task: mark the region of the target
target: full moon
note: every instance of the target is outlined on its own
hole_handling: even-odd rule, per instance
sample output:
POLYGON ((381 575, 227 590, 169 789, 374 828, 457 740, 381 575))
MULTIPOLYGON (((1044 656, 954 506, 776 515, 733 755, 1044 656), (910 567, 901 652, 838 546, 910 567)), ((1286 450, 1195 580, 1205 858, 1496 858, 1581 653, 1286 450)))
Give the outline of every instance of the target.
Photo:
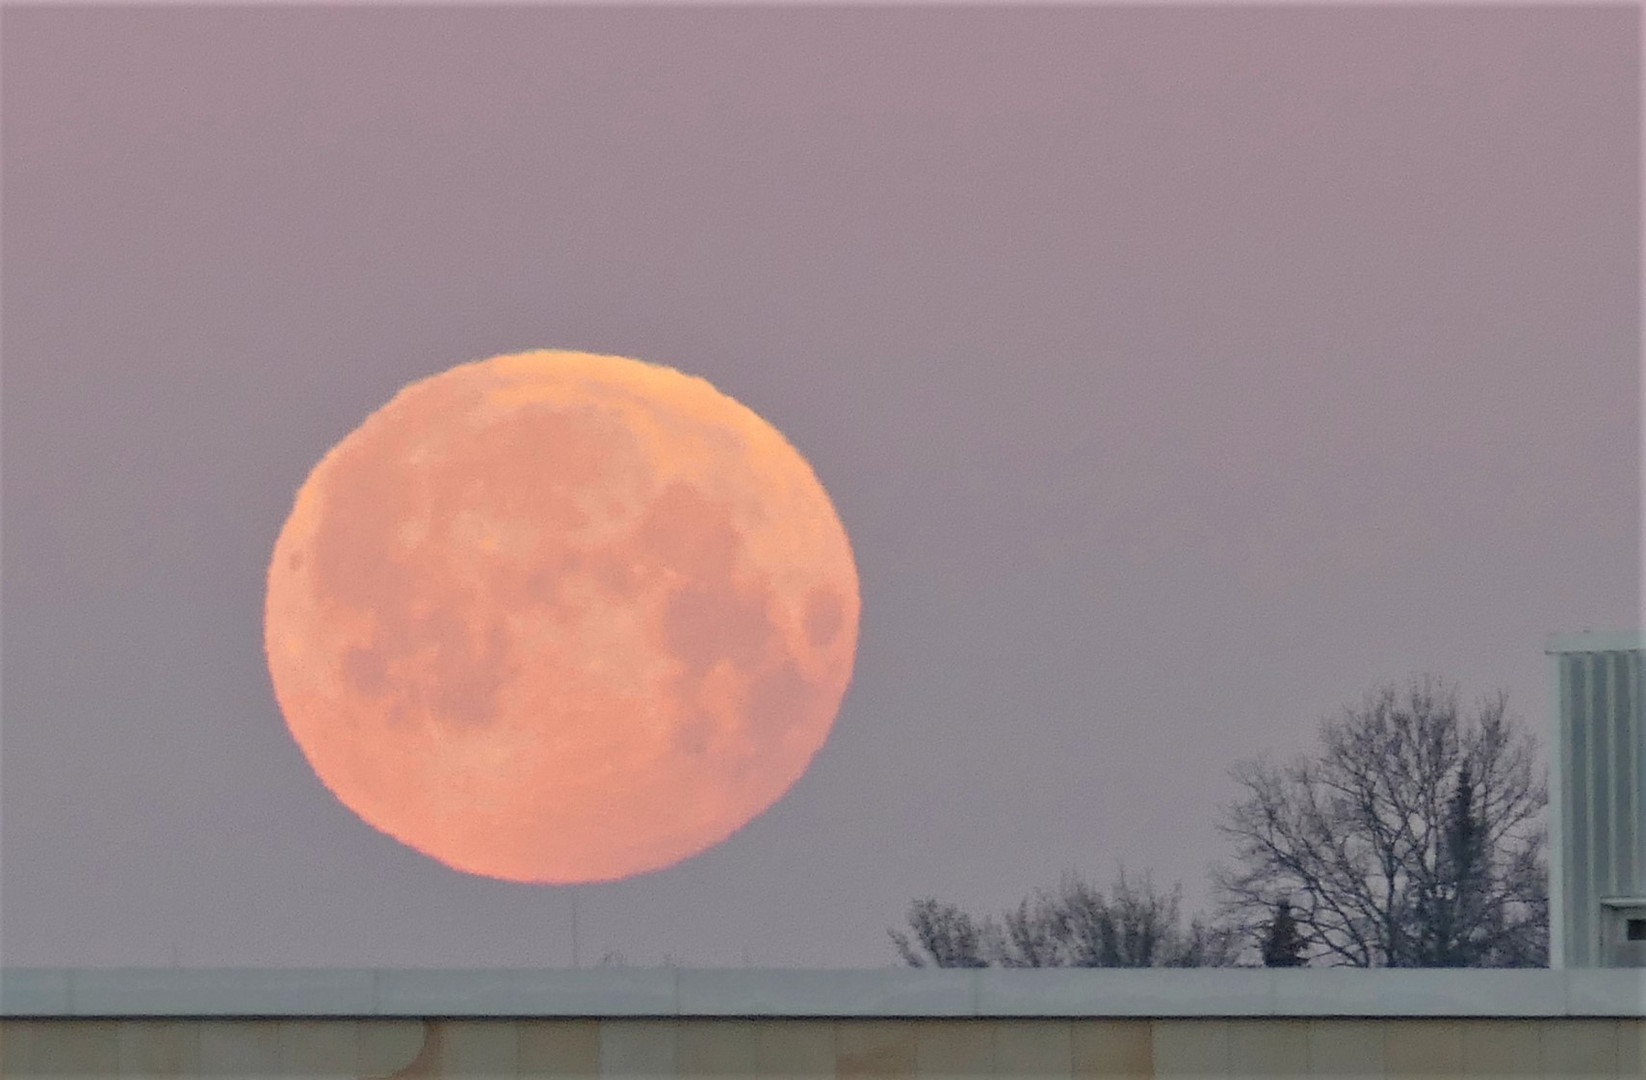
POLYGON ((813 469, 773 426, 702 379, 629 358, 543 350, 465 364, 407 386, 326 454, 303 483, 272 550, 263 629, 273 691, 291 734, 321 782, 364 822, 448 866, 467 873, 520 882, 569 883, 617 879, 666 867, 718 844, 778 800, 804 772, 829 733, 852 674, 860 607, 857 572, 845 530, 813 469))

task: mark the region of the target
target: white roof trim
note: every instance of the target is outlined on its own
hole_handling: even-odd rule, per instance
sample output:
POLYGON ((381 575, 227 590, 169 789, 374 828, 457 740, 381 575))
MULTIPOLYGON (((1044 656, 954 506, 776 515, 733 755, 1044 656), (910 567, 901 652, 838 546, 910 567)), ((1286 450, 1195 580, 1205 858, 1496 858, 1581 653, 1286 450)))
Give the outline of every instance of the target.
POLYGON ((941 969, 807 970, 623 968, 590 969, 402 970, 0 969, 0 1017, 603 1017, 938 1018, 1076 1017, 1097 1018, 1256 1017, 1541 1017, 1646 1018, 1646 969, 1476 970, 1308 968, 1300 969, 941 969))
POLYGON ((1551 634, 1546 638, 1545 653, 1634 651, 1646 648, 1646 633, 1635 631, 1564 633, 1551 634))

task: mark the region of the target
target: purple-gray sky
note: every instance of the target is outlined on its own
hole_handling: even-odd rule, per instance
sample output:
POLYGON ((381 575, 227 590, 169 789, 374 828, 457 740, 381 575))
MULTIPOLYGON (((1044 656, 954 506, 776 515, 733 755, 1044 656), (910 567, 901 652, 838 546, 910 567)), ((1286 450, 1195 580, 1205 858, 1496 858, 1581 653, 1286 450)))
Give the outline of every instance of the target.
POLYGON ((855 680, 830 741, 786 798, 724 844, 667 871, 578 891, 584 962, 615 948, 641 963, 855 966, 895 962, 885 931, 923 893, 995 910, 1073 867, 1107 885, 1118 860, 1200 900, 1236 758, 1306 747, 1318 721, 1384 679, 1432 668, 1474 695, 1497 687, 1542 732, 1545 632, 1633 627, 1639 592, 1639 11, 1597 8, 8 9, 4 16, 3 959, 7 965, 537 965, 569 962, 569 891, 465 877, 369 829, 317 783, 275 710, 261 649, 262 574, 295 487, 322 453, 405 383, 466 360, 539 345, 635 355, 705 376, 783 429, 828 485, 859 558, 864 612, 855 680))

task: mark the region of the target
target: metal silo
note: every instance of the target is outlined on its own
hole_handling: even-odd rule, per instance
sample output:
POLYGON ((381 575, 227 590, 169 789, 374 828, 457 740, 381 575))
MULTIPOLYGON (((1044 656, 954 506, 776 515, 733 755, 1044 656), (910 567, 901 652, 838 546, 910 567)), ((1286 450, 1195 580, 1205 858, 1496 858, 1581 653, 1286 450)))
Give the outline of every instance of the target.
POLYGON ((1553 728, 1550 744, 1550 918, 1551 966, 1559 968, 1600 967, 1646 967, 1646 759, 1646 685, 1641 634, 1586 633, 1552 636, 1548 642, 1553 728))

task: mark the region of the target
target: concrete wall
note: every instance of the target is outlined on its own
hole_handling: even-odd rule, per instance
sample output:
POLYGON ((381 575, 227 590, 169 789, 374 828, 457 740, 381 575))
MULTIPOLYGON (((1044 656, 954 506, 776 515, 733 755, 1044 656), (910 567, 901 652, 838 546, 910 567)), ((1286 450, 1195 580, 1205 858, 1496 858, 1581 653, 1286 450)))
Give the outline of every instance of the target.
POLYGON ((865 1078, 869 1077, 1172 1078, 1247 1077, 1532 1077, 1637 1080, 1646 1075, 1646 1021, 1610 1019, 877 1019, 402 1019, 211 1019, 0 1020, 0 1075, 9 1080, 57 1077, 345 1078, 678 1077, 865 1078))

